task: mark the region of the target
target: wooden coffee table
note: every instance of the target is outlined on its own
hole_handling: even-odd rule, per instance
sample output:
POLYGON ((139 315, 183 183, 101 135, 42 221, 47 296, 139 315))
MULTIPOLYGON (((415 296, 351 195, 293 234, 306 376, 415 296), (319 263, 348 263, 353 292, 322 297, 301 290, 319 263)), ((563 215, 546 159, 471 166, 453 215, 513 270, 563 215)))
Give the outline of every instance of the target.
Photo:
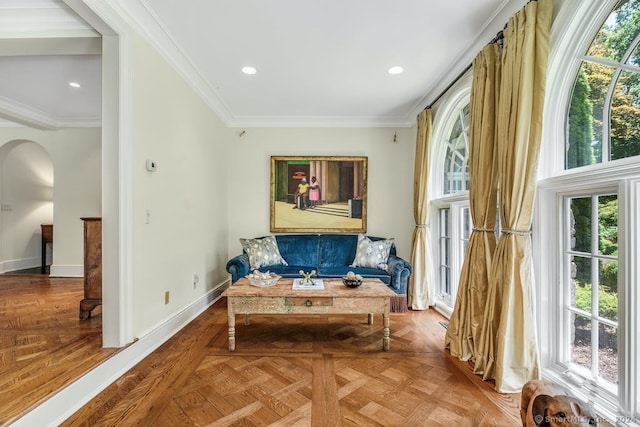
POLYGON ((389 312, 390 298, 396 294, 378 279, 365 279, 361 286, 357 288, 348 288, 343 284, 341 279, 323 279, 324 285, 324 290, 292 290, 293 279, 280 279, 276 285, 264 288, 252 286, 246 278, 242 278, 226 289, 222 295, 227 297, 228 321, 229 351, 235 351, 235 318, 237 314, 245 314, 245 324, 249 325, 249 314, 368 314, 368 323, 373 324, 373 314, 378 313, 383 315, 383 350, 389 350, 390 345, 389 312))

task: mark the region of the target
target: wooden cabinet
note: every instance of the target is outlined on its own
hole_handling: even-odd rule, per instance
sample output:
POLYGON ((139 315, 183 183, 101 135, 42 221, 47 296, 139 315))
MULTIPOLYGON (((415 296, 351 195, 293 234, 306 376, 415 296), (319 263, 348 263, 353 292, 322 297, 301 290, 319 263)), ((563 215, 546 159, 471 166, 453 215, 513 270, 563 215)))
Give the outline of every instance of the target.
POLYGON ((97 217, 82 218, 84 225, 84 298, 80 303, 80 319, 84 320, 90 318, 92 309, 102 304, 102 235, 101 218, 97 217))
POLYGON ((47 244, 53 244, 53 224, 41 224, 41 231, 42 235, 41 240, 41 274, 46 274, 46 252, 47 244))

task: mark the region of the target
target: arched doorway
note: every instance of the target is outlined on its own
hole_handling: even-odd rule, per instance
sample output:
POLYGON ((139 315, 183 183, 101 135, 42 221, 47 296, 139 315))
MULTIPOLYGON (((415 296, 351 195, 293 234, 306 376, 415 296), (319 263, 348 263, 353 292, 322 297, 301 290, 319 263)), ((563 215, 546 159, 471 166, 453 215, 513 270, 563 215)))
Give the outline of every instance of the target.
POLYGON ((53 200, 54 171, 52 159, 46 149, 36 142, 25 140, 12 140, 0 146, 0 273, 39 267, 41 263, 41 224, 53 224, 54 206, 53 200))

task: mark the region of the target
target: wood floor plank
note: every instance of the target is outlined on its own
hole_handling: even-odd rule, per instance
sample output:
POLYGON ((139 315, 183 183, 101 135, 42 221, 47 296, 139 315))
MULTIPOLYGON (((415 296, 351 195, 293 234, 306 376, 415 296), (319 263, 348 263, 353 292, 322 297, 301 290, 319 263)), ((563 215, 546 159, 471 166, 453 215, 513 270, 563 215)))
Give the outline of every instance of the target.
POLYGON ((313 364, 312 399, 312 408, 311 421, 312 425, 322 425, 323 422, 327 425, 339 425, 340 421, 340 408, 338 399, 337 386, 335 382, 335 374, 332 355, 324 355, 324 357, 314 359, 313 364))

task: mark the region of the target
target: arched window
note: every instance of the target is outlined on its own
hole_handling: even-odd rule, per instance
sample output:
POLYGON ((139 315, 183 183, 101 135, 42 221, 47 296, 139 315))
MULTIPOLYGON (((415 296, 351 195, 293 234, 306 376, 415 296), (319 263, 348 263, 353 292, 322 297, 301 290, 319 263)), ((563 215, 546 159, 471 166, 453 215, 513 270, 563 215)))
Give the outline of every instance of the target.
POLYGON ((598 32, 585 55, 581 57, 582 63, 575 81, 567 118, 567 126, 568 130, 564 168, 568 169, 640 155, 640 0, 625 0, 618 3, 598 32))
POLYGON ((443 194, 449 194, 464 191, 468 191, 469 187, 468 161, 469 149, 469 104, 467 101, 462 107, 457 110, 451 119, 455 119, 451 130, 446 140, 446 144, 447 150, 445 155, 444 174, 444 183, 443 194))

